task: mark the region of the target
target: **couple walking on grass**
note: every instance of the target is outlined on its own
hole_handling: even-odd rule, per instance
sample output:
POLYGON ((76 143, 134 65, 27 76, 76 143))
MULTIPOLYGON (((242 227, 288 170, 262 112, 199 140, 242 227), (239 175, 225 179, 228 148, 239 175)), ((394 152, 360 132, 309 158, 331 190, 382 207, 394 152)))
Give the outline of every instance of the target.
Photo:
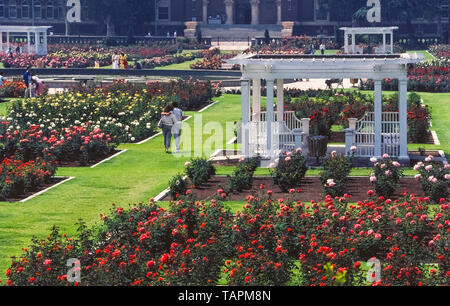
POLYGON ((178 102, 174 102, 166 106, 163 111, 161 119, 158 125, 162 130, 164 136, 164 140, 165 152, 169 154, 169 149, 171 144, 172 134, 175 140, 176 152, 179 152, 180 148, 180 141, 182 126, 183 114, 182 110, 178 106, 178 102))

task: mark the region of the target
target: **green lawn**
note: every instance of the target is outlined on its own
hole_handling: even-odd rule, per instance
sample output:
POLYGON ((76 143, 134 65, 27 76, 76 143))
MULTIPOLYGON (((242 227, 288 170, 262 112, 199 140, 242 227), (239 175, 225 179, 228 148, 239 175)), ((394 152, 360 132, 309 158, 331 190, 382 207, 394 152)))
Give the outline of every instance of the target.
POLYGON ((408 53, 422 53, 425 57, 427 60, 436 58, 430 53, 426 50, 411 50, 409 51, 405 51, 408 53))
MULTIPOLYGON (((21 254, 21 248, 28 245, 32 236, 45 237, 53 225, 58 225, 66 234, 73 235, 76 228, 74 224, 80 218, 92 225, 99 220, 99 213, 108 211, 112 203, 126 207, 129 204, 147 201, 166 188, 169 180, 172 176, 183 171, 185 162, 191 158, 177 156, 164 153, 161 135, 143 144, 122 144, 119 149, 128 149, 128 151, 109 161, 95 168, 60 168, 56 174, 60 176, 74 176, 75 179, 49 191, 25 203, 0 203, 0 276, 10 264, 10 256, 21 254)), ((419 145, 431 149, 441 148, 450 155, 450 131, 447 124, 450 113, 449 105, 450 94, 440 94, 420 93, 426 103, 432 107, 433 119, 433 129, 437 130, 442 146, 419 145)), ((214 122, 224 127, 226 122, 232 122, 240 119, 240 95, 225 95, 217 99, 218 103, 203 112, 203 127, 214 131, 214 122)), ((218 148, 234 146, 225 144, 229 139, 223 136, 223 140, 212 144, 210 148, 204 150, 204 156, 208 156, 218 148)), ((232 173, 234 167, 218 167, 218 174, 224 175, 232 173)), ((352 175, 368 175, 371 170, 366 168, 352 170, 352 175)), ((226 203, 235 211, 241 207, 239 202, 226 203)), ((211 134, 204 130, 201 141, 210 140, 211 134)), ((308 171, 307 175, 318 175, 321 169, 317 168, 308 171)), ((268 175, 268 169, 258 169, 256 175, 268 175)), ((202 146, 200 142, 193 142, 190 152, 202 146)), ((1 103, 0 114, 6 114, 6 103, 1 103)), ((198 117, 189 119, 186 123, 193 126, 198 117)), ((194 138, 186 132, 183 139, 194 138)), ((413 175, 413 171, 406 169, 406 175, 413 175)), ((187 112, 188 115, 197 115, 193 112, 187 112)), ((413 144, 410 148, 419 147, 413 144)))
MULTIPOLYGON (((325 55, 333 55, 337 54, 340 50, 325 50, 325 55)), ((320 50, 316 50, 315 55, 321 55, 321 51, 320 50)))
POLYGON ((156 67, 155 70, 191 70, 190 65, 202 59, 193 59, 195 60, 186 61, 182 63, 179 63, 166 66, 156 67))

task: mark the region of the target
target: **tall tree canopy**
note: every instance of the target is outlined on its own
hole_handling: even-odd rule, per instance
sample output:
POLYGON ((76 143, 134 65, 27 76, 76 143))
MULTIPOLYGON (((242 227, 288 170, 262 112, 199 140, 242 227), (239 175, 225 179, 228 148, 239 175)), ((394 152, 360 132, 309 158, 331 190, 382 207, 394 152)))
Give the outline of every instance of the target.
POLYGON ((107 31, 106 32, 107 37, 115 36, 119 32, 122 34, 133 34, 137 28, 141 26, 144 21, 150 21, 154 20, 155 0, 149 0, 88 0, 90 8, 94 11, 94 16, 100 20, 105 22, 107 31), (120 28, 120 32, 116 30, 120 28))
MULTIPOLYGON (((439 0, 380 0, 381 8, 382 23, 406 23, 406 24, 411 35, 414 33, 412 25, 412 21, 417 18, 424 18, 430 20, 434 19, 438 16, 439 4, 439 0)), ((367 24, 366 15, 369 8, 367 6, 367 0, 329 0, 330 10, 337 20, 357 20, 361 24, 367 24)))

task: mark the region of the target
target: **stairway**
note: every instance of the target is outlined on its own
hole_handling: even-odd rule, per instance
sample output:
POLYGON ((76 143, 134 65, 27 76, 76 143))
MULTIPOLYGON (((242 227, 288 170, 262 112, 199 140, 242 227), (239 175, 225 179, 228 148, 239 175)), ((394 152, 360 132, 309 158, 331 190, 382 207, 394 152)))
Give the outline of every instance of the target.
POLYGON ((265 29, 269 30, 269 34, 271 38, 278 38, 282 37, 281 31, 283 26, 279 25, 273 24, 268 24, 252 25, 248 24, 224 25, 225 24, 217 25, 206 25, 202 24, 198 26, 201 31, 203 37, 211 37, 213 41, 219 39, 222 41, 245 41, 250 40, 257 37, 264 37, 265 29))

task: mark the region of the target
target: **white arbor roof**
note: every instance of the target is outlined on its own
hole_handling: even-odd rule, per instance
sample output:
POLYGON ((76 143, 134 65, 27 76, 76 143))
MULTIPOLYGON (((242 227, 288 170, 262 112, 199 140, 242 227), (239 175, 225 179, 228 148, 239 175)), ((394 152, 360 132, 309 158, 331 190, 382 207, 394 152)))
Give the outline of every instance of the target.
POLYGON ((52 26, 20 26, 4 25, 0 25, 0 32, 18 33, 37 32, 42 32, 46 31, 50 28, 52 28, 52 26))
POLYGON ((411 53, 406 54, 386 55, 262 55, 253 54, 247 55, 241 55, 225 61, 231 64, 240 64, 243 79, 273 79, 308 78, 312 79, 349 78, 365 78, 374 79, 395 78, 402 79, 406 78, 407 69, 406 65, 415 63, 425 60, 423 54, 411 53))
POLYGON ((400 29, 396 26, 391 26, 393 27, 343 27, 339 29, 345 31, 346 34, 382 34, 391 33, 395 30, 396 30, 400 29))
POLYGON ((34 53, 38 55, 47 55, 47 30, 53 26, 26 26, 4 25, 0 25, 0 52, 3 51, 5 52, 10 49, 10 38, 11 34, 14 36, 18 34, 26 34, 26 40, 27 44, 23 52, 30 54, 34 53), (6 33, 6 44, 3 43, 3 33, 6 33), (31 45, 32 34, 34 37, 34 44, 33 49, 31 45))

